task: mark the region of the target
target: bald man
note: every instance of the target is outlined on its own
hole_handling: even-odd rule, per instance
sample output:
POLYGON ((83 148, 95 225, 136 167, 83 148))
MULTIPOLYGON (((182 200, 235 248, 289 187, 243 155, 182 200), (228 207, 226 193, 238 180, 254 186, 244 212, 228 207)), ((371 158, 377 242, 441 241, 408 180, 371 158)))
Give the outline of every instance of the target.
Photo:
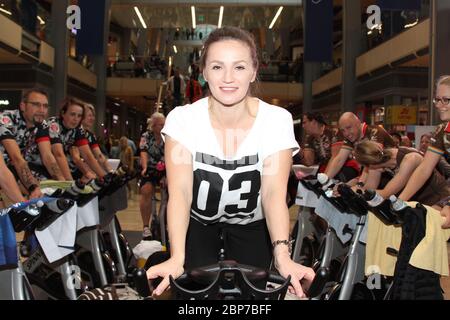
POLYGON ((356 143, 366 140, 370 140, 378 142, 384 147, 394 147, 395 145, 393 138, 381 126, 375 125, 367 125, 366 123, 362 123, 358 117, 353 112, 347 112, 342 114, 338 123, 339 128, 344 138, 342 146, 338 154, 332 159, 330 161, 325 171, 329 178, 334 178, 341 169, 351 154, 356 143))

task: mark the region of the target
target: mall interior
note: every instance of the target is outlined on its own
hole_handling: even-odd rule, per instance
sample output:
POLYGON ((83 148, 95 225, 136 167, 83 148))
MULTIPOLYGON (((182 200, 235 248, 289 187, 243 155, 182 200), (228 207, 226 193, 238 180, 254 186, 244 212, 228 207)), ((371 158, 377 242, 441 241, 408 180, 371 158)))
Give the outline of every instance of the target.
POLYGON ((382 11, 380 25, 366 26, 371 15, 366 11, 376 0, 347 1, 333 0, 332 39, 332 58, 326 62, 304 62, 304 15, 301 1, 265 1, 263 6, 256 1, 138 1, 112 0, 106 2, 105 13, 106 36, 102 38, 105 49, 102 56, 79 54, 77 50, 77 29, 63 28, 70 16, 65 9, 75 1, 2 1, 0 5, 1 33, 0 64, 2 75, 0 85, 0 108, 6 109, 19 104, 22 90, 40 85, 50 92, 50 115, 56 114, 58 104, 67 94, 97 107, 99 135, 118 137, 126 135, 137 142, 146 120, 155 110, 158 103, 163 104, 165 113, 171 109, 164 101, 166 88, 162 85, 167 79, 172 66, 179 67, 182 75, 189 77, 189 66, 197 61, 203 41, 219 23, 241 27, 252 32, 260 49, 259 91, 261 99, 289 110, 298 124, 302 113, 306 111, 320 111, 329 123, 336 123, 341 111, 354 111, 368 123, 383 124, 390 129, 406 133, 414 132, 410 126, 433 124, 433 111, 430 107, 430 81, 438 76, 445 61, 445 44, 432 37, 431 14, 439 15, 439 9, 431 11, 430 1, 421 1, 418 10, 382 11), (280 7, 281 13, 271 26, 280 7), (191 6, 196 11, 193 22, 191 6), (21 15, 19 10, 30 10, 21 15))
MULTIPOLYGON (((139 146, 152 114, 159 112, 167 116, 175 107, 189 103, 188 90, 182 91, 180 97, 174 99, 169 88, 171 80, 178 71, 186 87, 194 73, 196 84, 201 87, 200 98, 208 96, 208 85, 198 68, 204 42, 215 29, 227 26, 238 27, 247 31, 254 37, 260 63, 257 72, 256 96, 267 103, 283 108, 292 115, 295 139, 301 146, 305 135, 302 123, 306 113, 319 114, 325 123, 337 129, 340 116, 345 112, 353 112, 362 122, 383 127, 389 133, 397 133, 409 140, 408 147, 420 148, 420 133, 431 132, 441 122, 435 107, 435 80, 450 73, 450 18, 450 1, 440 0, 219 0, 0 0, 0 111, 19 109, 26 90, 38 87, 48 91, 48 117, 57 116, 66 96, 94 106, 96 119, 93 128, 100 149, 108 159, 119 159, 118 145, 120 137, 126 137, 133 147, 133 161, 140 166, 139 146)), ((127 182, 128 190, 122 185, 122 203, 118 208, 110 234, 118 232, 118 239, 127 238, 126 248, 111 246, 126 255, 127 250, 136 264, 147 264, 133 252, 145 236, 145 225, 142 221, 142 193, 136 179, 127 182)), ((116 261, 115 270, 98 271, 89 283, 95 287, 105 287, 117 278, 109 273, 119 274, 120 283, 126 281, 126 266, 116 261)), ((289 207, 291 232, 297 232, 303 206, 296 202, 289 207)), ((448 277, 448 261, 444 271, 438 274, 444 299, 450 299, 450 281, 448 277)), ((166 198, 159 186, 155 186, 155 192, 152 197, 153 211, 160 211, 166 198)), ((80 293, 65 288, 49 295, 50 299, 77 299, 80 293)), ((23 262, 35 297, 41 298, 43 290, 28 273, 32 267, 23 262)), ((67 256, 59 252, 65 263, 52 268, 64 274, 67 270, 67 256)), ((102 257, 92 258, 97 269, 97 261, 114 260, 119 254, 109 257, 103 253, 102 257)), ((22 246, 25 235, 23 229, 16 234, 18 247, 22 246)), ((30 293, 16 292, 13 297, 30 298, 30 293)), ((165 232, 160 233, 162 248, 166 248, 165 232)), ((311 246, 301 253, 306 255, 319 248, 311 246)), ((345 285, 332 299, 343 295, 345 285)), ((0 299, 11 299, 11 297, 0 293, 0 299)), ((445 256, 450 252, 445 241, 445 256)), ((0 284, 0 292, 9 290, 0 284)))

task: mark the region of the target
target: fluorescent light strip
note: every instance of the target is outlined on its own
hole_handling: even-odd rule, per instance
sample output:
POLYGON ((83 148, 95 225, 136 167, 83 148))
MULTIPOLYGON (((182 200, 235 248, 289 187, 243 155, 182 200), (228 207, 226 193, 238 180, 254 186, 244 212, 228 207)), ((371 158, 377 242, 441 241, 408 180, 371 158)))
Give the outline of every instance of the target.
POLYGON ((173 47, 173 49, 176 55, 177 51, 177 48, 174 44, 173 47))
POLYGON ((220 10, 218 24, 218 28, 221 28, 222 26, 223 15, 224 7, 222 6, 220 6, 220 10))
POLYGON ((13 15, 12 14, 11 12, 4 9, 0 8, 0 11, 5 13, 9 15, 13 15))
POLYGON ((418 20, 417 18, 415 22, 414 20, 414 22, 410 24, 406 24, 404 27, 406 30, 406 28, 410 28, 418 24, 418 20))
POLYGON ((144 20, 138 7, 136 6, 135 5, 134 9, 138 17, 139 18, 142 25, 144 29, 147 29, 147 26, 144 20))
POLYGON ((273 25, 274 25, 278 18, 281 13, 282 9, 283 11, 283 6, 280 6, 276 14, 271 23, 269 27, 269 29, 272 29, 273 25))
POLYGON ((193 6, 191 6, 192 23, 193 30, 194 29, 196 28, 196 20, 195 7, 193 6))

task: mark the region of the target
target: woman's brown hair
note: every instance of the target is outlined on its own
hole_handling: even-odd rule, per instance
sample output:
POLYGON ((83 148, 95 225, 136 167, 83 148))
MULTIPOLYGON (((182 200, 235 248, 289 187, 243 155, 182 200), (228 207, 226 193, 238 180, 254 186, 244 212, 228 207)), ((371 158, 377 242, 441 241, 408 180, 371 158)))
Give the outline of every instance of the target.
POLYGON ((357 143, 355 147, 355 155, 356 161, 362 165, 368 166, 369 165, 376 165, 381 164, 389 160, 391 156, 391 152, 388 150, 383 150, 382 146, 376 142, 372 141, 362 141, 364 142, 357 143))
POLYGON ((60 117, 62 117, 67 111, 69 107, 69 106, 74 105, 80 106, 82 110, 82 115, 81 120, 79 125, 81 125, 81 123, 84 119, 85 115, 85 108, 84 103, 74 98, 69 98, 71 97, 64 99, 62 102, 60 110, 60 117))

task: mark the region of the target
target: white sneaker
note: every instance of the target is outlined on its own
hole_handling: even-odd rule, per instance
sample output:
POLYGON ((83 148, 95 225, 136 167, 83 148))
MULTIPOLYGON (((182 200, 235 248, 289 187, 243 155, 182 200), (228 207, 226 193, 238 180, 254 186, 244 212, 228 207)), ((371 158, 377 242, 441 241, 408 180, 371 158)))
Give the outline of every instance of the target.
POLYGON ((151 231, 149 227, 144 227, 142 236, 144 240, 151 240, 152 236, 152 235, 151 231))

